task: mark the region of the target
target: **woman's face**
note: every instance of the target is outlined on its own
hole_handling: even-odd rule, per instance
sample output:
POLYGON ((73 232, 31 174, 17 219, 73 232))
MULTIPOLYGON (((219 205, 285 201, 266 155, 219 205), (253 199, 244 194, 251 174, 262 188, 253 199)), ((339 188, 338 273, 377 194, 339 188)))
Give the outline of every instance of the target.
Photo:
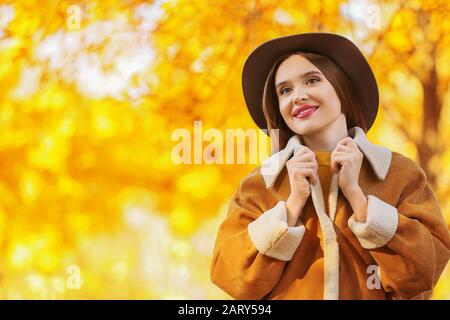
POLYGON ((275 75, 275 85, 281 114, 288 127, 294 132, 299 135, 308 135, 327 127, 338 119, 341 115, 341 106, 340 101, 333 87, 318 68, 301 55, 292 55, 281 63, 275 75), (299 113, 302 109, 307 109, 306 113, 299 113))

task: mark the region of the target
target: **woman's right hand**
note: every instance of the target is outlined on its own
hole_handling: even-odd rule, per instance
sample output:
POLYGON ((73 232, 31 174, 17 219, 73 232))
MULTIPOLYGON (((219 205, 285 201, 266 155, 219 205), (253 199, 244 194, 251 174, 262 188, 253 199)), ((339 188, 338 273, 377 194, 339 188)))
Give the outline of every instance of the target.
POLYGON ((297 217, 310 195, 310 182, 314 185, 318 182, 318 166, 314 152, 307 147, 302 145, 295 149, 293 157, 286 162, 286 165, 289 177, 291 192, 287 200, 286 204, 288 208, 288 211, 295 211, 289 214, 297 217))

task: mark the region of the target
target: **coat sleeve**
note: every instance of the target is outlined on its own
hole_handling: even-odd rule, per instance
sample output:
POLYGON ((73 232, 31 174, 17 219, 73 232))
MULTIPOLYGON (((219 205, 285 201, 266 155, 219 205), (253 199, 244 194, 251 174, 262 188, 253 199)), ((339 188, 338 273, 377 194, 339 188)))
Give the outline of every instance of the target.
POLYGON ((235 299, 262 299, 271 292, 279 280, 284 270, 287 261, 291 260, 305 233, 305 228, 300 221, 295 227, 288 227, 285 202, 274 199, 272 194, 266 191, 260 175, 251 174, 243 180, 229 203, 227 216, 219 228, 215 243, 210 273, 211 281, 235 299))
POLYGON ((368 195, 367 219, 365 223, 360 223, 356 221, 353 213, 348 222, 349 226, 358 239, 362 247, 368 250, 378 265, 379 275, 383 289, 395 299, 411 299, 429 295, 436 284, 449 259, 450 253, 450 235, 438 202, 422 168, 413 161, 408 159, 406 165, 406 180, 396 207, 372 195, 368 195))

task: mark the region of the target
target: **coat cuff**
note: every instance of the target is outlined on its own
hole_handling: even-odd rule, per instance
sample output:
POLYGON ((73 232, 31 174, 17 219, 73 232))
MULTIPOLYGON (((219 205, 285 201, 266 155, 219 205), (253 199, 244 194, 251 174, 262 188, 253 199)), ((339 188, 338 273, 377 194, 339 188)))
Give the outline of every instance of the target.
POLYGON ((295 227, 288 226, 287 221, 287 214, 285 201, 279 201, 273 208, 265 212, 260 216, 248 225, 248 230, 250 238, 253 244, 261 253, 274 258, 285 261, 290 261, 299 245, 305 233, 305 228, 303 224, 295 227))
POLYGON ((368 249, 374 249, 386 245, 394 235, 397 229, 398 223, 398 213, 396 208, 376 197, 372 195, 368 195, 367 218, 366 222, 364 223, 357 222, 354 214, 348 219, 348 226, 356 236, 363 248, 368 249))

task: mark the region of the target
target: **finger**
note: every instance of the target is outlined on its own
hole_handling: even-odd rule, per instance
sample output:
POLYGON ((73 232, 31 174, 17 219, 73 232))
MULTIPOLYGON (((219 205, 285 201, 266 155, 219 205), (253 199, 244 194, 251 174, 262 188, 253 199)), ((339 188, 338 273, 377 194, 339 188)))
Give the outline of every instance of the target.
POLYGON ((296 155, 306 153, 308 152, 308 150, 305 146, 301 145, 294 147, 294 155, 296 155))
POLYGON ((303 145, 299 145, 294 148, 294 155, 299 154, 308 154, 308 153, 313 155, 314 156, 315 156, 314 152, 309 148, 308 147, 303 145))
POLYGON ((314 169, 315 169, 316 173, 318 170, 318 165, 316 161, 307 160, 297 159, 293 159, 295 158, 291 159, 291 164, 292 166, 301 165, 299 166, 305 165, 314 169))
POLYGON ((317 163, 317 161, 315 157, 306 154, 298 156, 294 157, 293 157, 289 160, 292 162, 308 162, 317 163))
POLYGON ((298 158, 312 160, 310 161, 315 160, 315 155, 311 150, 311 152, 307 150, 303 149, 304 150, 297 152, 299 153, 294 154, 292 158, 298 158))
POLYGON ((290 159, 293 161, 297 161, 312 162, 316 162, 316 160, 315 155, 307 152, 303 153, 300 153, 295 155, 290 159))
POLYGON ((290 163, 290 167, 291 169, 298 168, 308 168, 313 169, 316 173, 318 170, 318 168, 316 164, 312 162, 292 162, 290 163))
POLYGON ((351 137, 347 137, 343 139, 338 142, 338 145, 348 145, 352 143, 353 142, 353 138, 351 137))
POLYGON ((313 163, 318 169, 318 165, 317 162, 315 158, 313 158, 305 156, 306 157, 302 157, 294 158, 290 159, 291 163, 313 163))
POLYGON ((316 176, 314 170, 312 169, 306 168, 308 169, 300 169, 303 173, 305 178, 306 176, 311 184, 315 185, 317 181, 316 180, 316 176))
POLYGON ((344 145, 338 145, 334 150, 334 151, 338 151, 351 152, 353 150, 350 146, 344 145))
POLYGON ((343 161, 351 161, 353 157, 353 155, 351 154, 349 154, 345 153, 347 154, 335 155, 331 158, 332 162, 333 160, 337 160, 342 162, 343 161))
POLYGON ((337 174, 340 170, 345 159, 346 160, 347 158, 343 156, 332 156, 330 166, 331 164, 331 170, 332 174, 337 174))
POLYGON ((310 183, 315 184, 314 170, 312 169, 305 168, 301 169, 297 168, 293 168, 295 169, 292 169, 293 178, 297 180, 304 178, 308 179, 310 183))
POLYGON ((318 180, 317 177, 316 171, 313 169, 304 169, 302 170, 307 170, 306 172, 308 176, 309 181, 312 185, 316 185, 318 180))
POLYGON ((337 151, 333 152, 333 153, 331 157, 342 156, 348 156, 353 154, 353 152, 341 151, 337 151))
POLYGON ((286 166, 292 166, 292 165, 300 163, 300 164, 305 163, 309 163, 314 164, 317 168, 317 161, 313 158, 310 156, 306 154, 291 158, 286 162, 286 166))
POLYGON ((336 160, 332 159, 330 164, 331 168, 331 172, 332 174, 336 174, 339 170, 339 164, 336 160))
POLYGON ((317 163, 315 161, 307 160, 295 159, 291 159, 291 165, 309 165, 313 165, 311 166, 316 167, 317 163))
POLYGON ((349 164, 351 159, 350 158, 349 156, 336 156, 338 157, 333 157, 333 159, 331 161, 332 174, 333 172, 334 174, 338 172, 342 169, 342 167, 349 164))
POLYGON ((345 144, 348 146, 357 146, 357 145, 354 139, 353 138, 349 138, 346 142, 345 144))
POLYGON ((293 163, 291 167, 292 168, 301 169, 305 168, 314 170, 314 173, 317 174, 318 170, 315 164, 310 162, 308 163, 293 163))

